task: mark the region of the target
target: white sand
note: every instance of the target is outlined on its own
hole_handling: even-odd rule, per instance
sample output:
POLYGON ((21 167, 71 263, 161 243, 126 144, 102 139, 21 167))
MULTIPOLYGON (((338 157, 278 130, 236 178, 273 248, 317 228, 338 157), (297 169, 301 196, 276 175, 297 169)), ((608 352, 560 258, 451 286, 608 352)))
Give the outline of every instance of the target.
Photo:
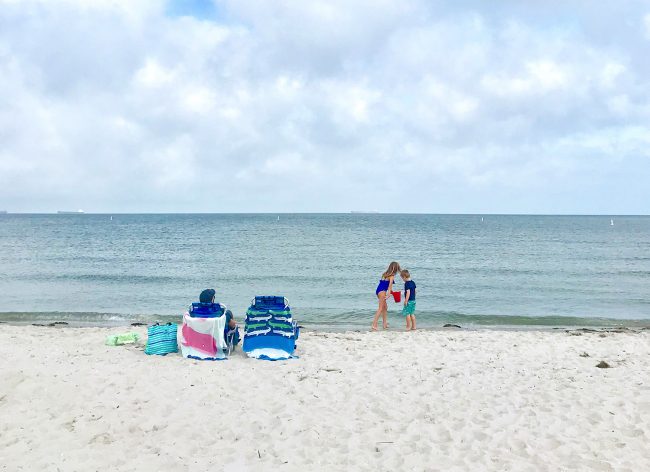
POLYGON ((125 329, 85 328, 50 328, 0 325, 0 470, 52 471, 319 470, 513 470, 617 470, 650 471, 650 333, 570 336, 563 331, 545 332, 465 331, 349 333, 302 333, 297 360, 274 363, 247 359, 239 352, 226 362, 202 362, 183 359, 178 355, 148 357, 137 347, 104 347, 105 336, 125 329), (594 365, 604 359, 614 367, 601 370, 594 365))

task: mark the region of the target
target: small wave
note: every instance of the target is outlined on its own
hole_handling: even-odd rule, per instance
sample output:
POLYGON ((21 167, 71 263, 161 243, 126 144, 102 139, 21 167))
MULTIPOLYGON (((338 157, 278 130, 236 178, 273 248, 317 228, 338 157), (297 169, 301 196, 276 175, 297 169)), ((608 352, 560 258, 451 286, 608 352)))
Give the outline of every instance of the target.
POLYGON ((91 282, 124 283, 150 284, 169 282, 178 282, 183 280, 185 278, 176 276, 152 275, 120 274, 60 274, 44 278, 68 281, 91 282))
POLYGON ((58 322, 65 322, 74 325, 103 326, 108 325, 122 325, 135 322, 150 323, 161 320, 165 322, 177 320, 181 320, 181 315, 157 314, 133 314, 117 313, 95 312, 62 312, 55 311, 51 312, 0 312, 0 322, 23 324, 34 324, 58 322))
MULTIPOLYGON (((579 326, 596 327, 650 327, 650 319, 623 319, 600 317, 550 316, 481 315, 473 314, 467 314, 451 311, 420 311, 415 313, 420 327, 439 327, 447 323, 457 324, 466 327, 571 327, 579 326)), ((312 317, 306 312, 304 318, 296 317, 308 325, 335 327, 339 325, 348 326, 365 326, 369 324, 373 315, 367 311, 348 311, 342 312, 326 311, 312 317)), ((394 314, 390 314, 394 324, 401 317, 394 314)))
MULTIPOLYGON (((421 311, 416 313, 419 326, 425 328, 440 327, 448 322, 470 328, 507 327, 531 328, 540 327, 628 327, 633 328, 650 327, 650 319, 620 319, 600 317, 542 316, 486 315, 466 314, 450 311, 421 311)), ((180 314, 80 312, 56 312, 0 312, 0 322, 21 324, 63 322, 73 325, 94 326, 121 325, 137 322, 150 324, 157 321, 170 322, 181 322, 180 314)), ((372 312, 365 310, 339 311, 330 309, 317 312, 294 310, 294 318, 301 324, 316 329, 340 330, 367 327, 372 319, 372 312)), ((390 314, 393 324, 397 323, 401 325, 402 317, 390 314)))
POLYGON ((168 283, 180 283, 192 280, 188 277, 178 276, 152 275, 118 274, 44 274, 22 274, 7 276, 0 273, 0 277, 10 280, 15 280, 31 282, 49 282, 53 281, 72 282, 96 282, 112 284, 145 284, 168 283))

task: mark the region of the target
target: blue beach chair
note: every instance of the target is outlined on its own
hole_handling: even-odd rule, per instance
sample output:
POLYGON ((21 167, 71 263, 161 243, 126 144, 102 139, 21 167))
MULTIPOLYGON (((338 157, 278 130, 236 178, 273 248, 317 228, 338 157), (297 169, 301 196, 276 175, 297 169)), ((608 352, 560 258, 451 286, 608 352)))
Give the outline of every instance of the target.
POLYGON ((223 305, 218 303, 193 303, 183 318, 183 325, 179 337, 179 344, 184 357, 205 360, 219 360, 227 358, 232 352, 239 341, 239 335, 238 328, 230 329, 228 323, 233 314, 223 305))
POLYGON ((229 327, 229 323, 233 316, 232 312, 224 305, 219 303, 195 303, 190 306, 189 313, 190 317, 197 318, 206 318, 219 317, 225 315, 225 321, 224 336, 226 343, 228 346, 228 354, 232 353, 240 341, 239 327, 231 328, 229 327))
POLYGON ((299 328, 297 324, 292 318, 291 310, 286 298, 275 296, 257 296, 252 302, 246 313, 245 331, 243 345, 243 350, 250 357, 266 360, 280 360, 293 358, 297 340, 299 336, 299 328))

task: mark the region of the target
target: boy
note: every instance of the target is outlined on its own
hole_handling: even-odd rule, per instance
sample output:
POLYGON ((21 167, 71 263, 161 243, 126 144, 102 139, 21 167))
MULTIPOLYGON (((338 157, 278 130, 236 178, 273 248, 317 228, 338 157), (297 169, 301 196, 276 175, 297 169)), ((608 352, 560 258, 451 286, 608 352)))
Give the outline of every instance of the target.
POLYGON ((406 318, 406 330, 416 330, 416 319, 415 315, 416 299, 416 286, 415 282, 411 280, 409 271, 405 269, 400 271, 400 275, 404 282, 404 305, 402 313, 406 318))

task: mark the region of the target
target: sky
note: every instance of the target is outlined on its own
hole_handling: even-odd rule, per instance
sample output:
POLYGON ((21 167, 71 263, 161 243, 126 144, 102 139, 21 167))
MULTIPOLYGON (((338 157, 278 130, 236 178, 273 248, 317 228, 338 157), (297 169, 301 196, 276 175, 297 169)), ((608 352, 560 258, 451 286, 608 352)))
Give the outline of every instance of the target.
POLYGON ((35 212, 83 209, 87 212, 343 212, 354 210, 415 213, 649 214, 650 193, 650 0, 611 1, 331 0, 187 0, 0 0, 0 211, 35 212))

